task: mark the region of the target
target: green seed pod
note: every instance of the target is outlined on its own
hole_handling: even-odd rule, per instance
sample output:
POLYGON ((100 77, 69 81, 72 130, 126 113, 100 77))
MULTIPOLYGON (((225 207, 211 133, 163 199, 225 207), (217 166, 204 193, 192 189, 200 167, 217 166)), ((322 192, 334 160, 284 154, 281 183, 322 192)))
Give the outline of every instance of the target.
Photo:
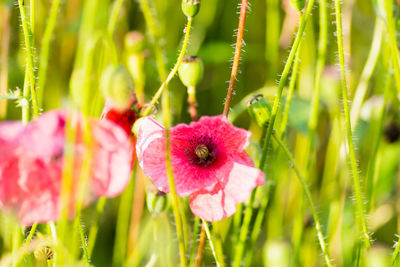
POLYGON ((125 49, 128 53, 129 54, 134 54, 141 53, 144 51, 145 45, 145 39, 144 35, 140 32, 138 31, 131 31, 126 34, 124 39, 125 49))
POLYGON ((185 16, 190 17, 194 17, 199 12, 200 6, 200 0, 182 0, 182 5, 181 3, 182 10, 185 16))
POLYGON ((156 215, 160 213, 165 210, 167 202, 166 195, 166 194, 160 191, 159 190, 156 194, 149 192, 146 193, 146 202, 148 210, 154 215, 156 215))
POLYGON ((128 72, 122 65, 116 66, 111 65, 105 69, 102 75, 100 83, 101 90, 104 97, 110 99, 113 103, 115 108, 122 110, 128 109, 131 103, 133 94, 134 93, 132 80, 128 72))
POLYGON ((271 112, 271 107, 269 103, 263 95, 259 94, 255 95, 249 100, 248 105, 248 111, 250 116, 259 126, 263 127, 267 127, 270 118, 271 112))
POLYGON ((200 82, 203 77, 204 67, 202 62, 200 58, 196 56, 185 56, 178 70, 179 77, 183 84, 187 87, 194 87, 200 82))
POLYGON ((53 258, 53 250, 48 246, 46 246, 39 249, 36 249, 34 252, 34 256, 36 260, 40 261, 44 261, 49 260, 53 258))
POLYGON ((305 6, 305 2, 307 1, 303 0, 290 0, 290 3, 292 7, 293 8, 300 12, 302 11, 300 10, 303 10, 305 6))

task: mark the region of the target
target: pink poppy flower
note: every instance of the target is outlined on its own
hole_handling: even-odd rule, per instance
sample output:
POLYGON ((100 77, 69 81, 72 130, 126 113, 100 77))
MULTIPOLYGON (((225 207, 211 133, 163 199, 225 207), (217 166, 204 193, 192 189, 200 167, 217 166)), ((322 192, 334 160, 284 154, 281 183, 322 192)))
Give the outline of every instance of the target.
POLYGON ((109 120, 99 120, 93 119, 89 120, 91 142, 89 148, 83 141, 83 117, 77 113, 70 114, 73 122, 77 128, 75 145, 65 143, 65 127, 68 113, 64 111, 51 111, 42 115, 36 120, 26 125, 19 122, 5 122, 0 124, 0 205, 3 209, 16 211, 22 225, 30 225, 35 222, 41 222, 54 221, 58 219, 61 207, 60 203, 60 195, 62 179, 62 171, 65 149, 74 149, 74 166, 72 176, 71 208, 73 207, 79 185, 79 180, 81 176, 82 162, 89 151, 91 156, 89 174, 85 204, 89 204, 94 199, 101 196, 114 197, 123 191, 130 179, 132 146, 125 131, 109 120))
MULTIPOLYGON (((171 151, 171 161, 177 194, 181 196, 190 196, 190 208, 195 215, 208 221, 216 221, 231 216, 236 210, 236 205, 248 199, 252 190, 256 187, 264 184, 264 175, 259 169, 255 168, 251 159, 245 151, 249 142, 250 132, 233 126, 223 115, 211 117, 203 117, 197 122, 193 122, 188 125, 180 124, 170 129, 171 151)), ((166 140, 164 127, 151 118, 147 117, 142 119, 139 130, 136 148, 139 163, 145 174, 151 178, 160 191, 169 192, 167 174, 166 176, 165 149, 166 140)))

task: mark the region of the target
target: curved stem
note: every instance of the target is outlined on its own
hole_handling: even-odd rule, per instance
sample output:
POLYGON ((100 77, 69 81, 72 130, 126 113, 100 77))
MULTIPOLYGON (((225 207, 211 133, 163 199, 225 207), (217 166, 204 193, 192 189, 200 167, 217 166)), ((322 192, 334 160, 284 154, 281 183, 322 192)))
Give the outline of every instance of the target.
POLYGON ((239 23, 236 43, 233 64, 230 79, 229 86, 225 102, 223 113, 223 115, 228 116, 229 111, 234 89, 236 83, 239 66, 241 51, 242 51, 243 39, 244 31, 246 16, 248 5, 248 0, 242 0, 241 5, 241 7, 239 19, 239 23))
MULTIPOLYGON (((295 59, 293 66, 293 68, 291 78, 289 85, 288 94, 286 100, 284 112, 283 112, 281 125, 280 132, 280 136, 282 139, 284 135, 286 130, 288 121, 290 106, 293 97, 295 85, 297 80, 300 63, 300 60, 301 46, 299 46, 295 59)), ((302 20, 301 16, 300 18, 300 22, 302 20)))
POLYGON ((185 35, 181 51, 177 60, 173 68, 168 75, 166 79, 162 84, 156 93, 153 97, 149 105, 146 109, 143 114, 143 116, 145 116, 149 115, 152 108, 156 103, 160 97, 162 93, 167 86, 178 70, 178 69, 182 62, 183 58, 185 55, 186 50, 188 43, 191 29, 192 19, 193 18, 189 17, 188 16, 187 23, 185 30, 185 35))
POLYGON ((316 208, 314 203, 312 199, 311 193, 308 186, 299 169, 293 157, 288 149, 277 136, 273 133, 273 137, 284 152, 289 160, 291 164, 291 166, 295 172, 299 180, 302 185, 304 192, 309 203, 312 214, 315 224, 315 228, 317 232, 317 235, 322 252, 324 256, 325 262, 329 266, 333 266, 324 237, 322 233, 322 229, 316 208))
POLYGON ((367 227, 365 216, 364 206, 362 196, 362 192, 360 182, 359 173, 353 141, 353 137, 351 123, 348 99, 347 85, 346 78, 344 62, 343 36, 342 32, 342 28, 341 7, 340 0, 335 0, 336 21, 337 33, 337 37, 341 78, 342 95, 343 99, 344 113, 346 123, 346 127, 347 141, 349 153, 351 169, 353 177, 354 189, 355 196, 356 202, 356 210, 358 214, 356 216, 358 224, 362 231, 364 243, 367 248, 371 246, 370 242, 370 238, 367 227))
POLYGON ((206 234, 210 244, 210 247, 212 251, 214 258, 216 262, 216 266, 218 267, 220 266, 218 258, 216 252, 211 235, 207 222, 204 220, 202 220, 202 222, 204 226, 206 234))
POLYGON ((360 114, 361 108, 363 102, 367 91, 368 85, 375 68, 380 52, 381 45, 382 41, 383 22, 378 16, 375 21, 375 25, 374 32, 372 40, 373 40, 369 53, 368 57, 361 75, 360 80, 356 89, 350 113, 352 129, 354 130, 356 124, 358 120, 360 114))
POLYGON ((83 253, 83 255, 85 259, 85 265, 87 266, 91 266, 91 261, 88 253, 86 239, 83 228, 81 223, 79 221, 79 227, 78 225, 80 236, 81 242, 83 253))
MULTIPOLYGON (((29 80, 29 84, 32 100, 33 114, 35 118, 39 115, 37 99, 36 95, 35 82, 34 68, 33 63, 32 38, 31 34, 32 34, 31 30, 28 26, 25 7, 23 1, 24 0, 18 0, 19 7, 24 38, 26 53, 26 59, 27 63, 25 77, 26 80, 29 80)), ((25 90, 28 90, 28 86, 24 87, 24 96, 27 95, 25 90)), ((25 109, 29 109, 29 105, 23 108, 25 109)))

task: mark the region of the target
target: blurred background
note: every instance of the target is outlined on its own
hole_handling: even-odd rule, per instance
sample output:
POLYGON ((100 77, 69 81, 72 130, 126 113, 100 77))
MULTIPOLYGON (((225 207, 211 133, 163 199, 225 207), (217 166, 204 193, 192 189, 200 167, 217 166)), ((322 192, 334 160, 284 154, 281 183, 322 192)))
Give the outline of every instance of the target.
MULTIPOLYGON (((307 148, 309 140, 309 128, 308 123, 313 93, 320 27, 318 0, 305 32, 299 56, 299 71, 289 112, 288 124, 284 138, 302 171, 306 170, 308 154, 313 154, 312 167, 308 183, 317 206, 330 252, 337 266, 389 266, 400 229, 400 175, 399 171, 400 149, 399 137, 400 133, 399 100, 390 62, 392 58, 386 24, 387 18, 375 0, 345 0, 343 4, 343 21, 345 58, 351 105, 359 87, 363 86, 366 94, 359 105, 359 118, 354 125, 354 136, 369 228, 374 241, 372 248, 361 253, 361 234, 356 225, 351 173, 348 166, 338 62, 333 1, 328 1, 328 42, 325 67, 321 79, 321 92, 316 136, 310 153, 307 148)), ((102 71, 113 59, 126 66, 129 52, 124 47, 124 36, 131 31, 140 31, 146 36, 143 50, 145 81, 145 102, 149 101, 160 85, 152 42, 138 1, 123 1, 114 30, 110 37, 108 30, 111 11, 115 1, 77 0, 60 1, 54 32, 46 37, 46 30, 53 0, 37 0, 33 42, 36 71, 43 95, 42 112, 53 109, 79 106, 79 87, 73 85, 82 81, 82 72, 89 69, 90 77, 88 81, 92 102, 90 115, 100 116, 104 101, 99 90, 99 83, 102 71), (46 38, 49 40, 47 72, 40 75, 40 69, 46 38), (116 56, 111 55, 109 46, 115 46, 116 56)), ((253 142, 248 151, 256 162, 259 157, 261 128, 252 122, 246 110, 246 103, 254 93, 263 93, 272 104, 277 90, 277 84, 299 23, 299 15, 286 0, 258 0, 250 2, 244 38, 245 43, 230 118, 235 125, 251 130, 253 142)), ((267 184, 257 195, 255 209, 268 193, 269 199, 264 221, 253 254, 252 266, 324 266, 308 204, 302 196, 302 189, 284 155, 274 146, 269 153, 266 172, 267 184)), ((230 75, 238 22, 239 1, 202 0, 200 12, 194 19, 187 54, 200 56, 205 66, 204 77, 197 89, 198 115, 214 115, 222 113, 230 75)), ((169 204, 155 212, 146 202, 145 179, 138 173, 129 186, 134 192, 130 203, 133 207, 128 242, 128 266, 177 266, 178 252, 172 213, 169 204)), ((18 7, 15 1, 0 0, 0 95, 24 87, 25 56, 24 43, 18 7)), ((168 69, 172 68, 180 50, 186 18, 181 11, 181 1, 177 0, 150 0, 152 15, 156 21, 156 37, 163 50, 168 69)), ((120 197, 107 201, 100 217, 99 232, 93 251, 92 259, 95 266, 120 266, 125 261, 117 258, 115 240, 118 211, 122 203, 120 197)), ((211 225, 218 249, 224 256, 225 266, 229 266, 232 259, 232 247, 236 244, 232 237, 232 217, 211 225)), ((170 84, 173 118, 174 124, 190 121, 188 109, 186 89, 176 77, 170 84)), ((15 120, 21 118, 21 109, 14 100, 0 100, 0 120, 15 120)), ((0 231, 0 255, 4 255, 12 250, 6 240, 7 230, 0 231)), ((85 209, 83 221, 87 228, 91 226, 97 203, 85 209)), ((400 5, 391 0, 395 27, 399 27, 400 5)), ((204 266, 215 266, 211 252, 206 242, 204 266)), ((185 205, 190 232, 194 219, 189 208, 185 205)), ((282 120, 280 112, 276 125, 279 130, 282 120)), ((288 89, 284 89, 284 104, 288 89)), ((25 0, 28 11, 30 1, 25 0)))

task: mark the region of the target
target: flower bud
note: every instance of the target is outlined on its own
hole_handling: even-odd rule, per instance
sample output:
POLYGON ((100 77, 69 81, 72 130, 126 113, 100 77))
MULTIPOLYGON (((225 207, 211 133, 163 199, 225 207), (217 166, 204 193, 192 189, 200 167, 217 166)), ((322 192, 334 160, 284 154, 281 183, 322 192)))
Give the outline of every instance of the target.
POLYGON ((200 82, 203 77, 204 66, 200 58, 196 56, 185 56, 183 59, 182 63, 179 68, 178 72, 180 79, 185 86, 188 87, 194 87, 200 82))
POLYGON ((34 252, 34 256, 36 260, 40 261, 44 261, 49 260, 53 258, 53 252, 51 248, 47 246, 40 248, 35 250, 34 252))
POLYGON ((123 111, 129 108, 132 102, 132 97, 134 92, 132 79, 127 71, 122 65, 118 66, 113 66, 111 65, 105 69, 102 75, 100 83, 101 90, 105 98, 111 100, 114 108, 123 111))
POLYGON ((257 94, 259 95, 255 95, 249 100, 248 105, 248 111, 250 116, 259 126, 263 127, 267 127, 270 118, 271 112, 271 107, 269 103, 265 97, 261 94, 257 94))
POLYGON ((156 194, 149 192, 146 193, 146 202, 148 210, 154 215, 158 214, 165 210, 167 202, 166 195, 166 194, 160 191, 159 190, 156 194))
POLYGON ((182 0, 182 5, 181 5, 184 15, 188 17, 193 17, 199 12, 200 6, 200 0, 182 0))
POLYGON ((305 6, 305 2, 307 1, 303 0, 290 0, 290 5, 291 3, 292 8, 300 12, 302 11, 300 10, 303 10, 305 6))
POLYGON ((145 45, 145 38, 143 34, 141 32, 137 31, 131 31, 131 32, 126 33, 124 42, 126 51, 130 54, 133 54, 142 53, 144 49, 145 45))

